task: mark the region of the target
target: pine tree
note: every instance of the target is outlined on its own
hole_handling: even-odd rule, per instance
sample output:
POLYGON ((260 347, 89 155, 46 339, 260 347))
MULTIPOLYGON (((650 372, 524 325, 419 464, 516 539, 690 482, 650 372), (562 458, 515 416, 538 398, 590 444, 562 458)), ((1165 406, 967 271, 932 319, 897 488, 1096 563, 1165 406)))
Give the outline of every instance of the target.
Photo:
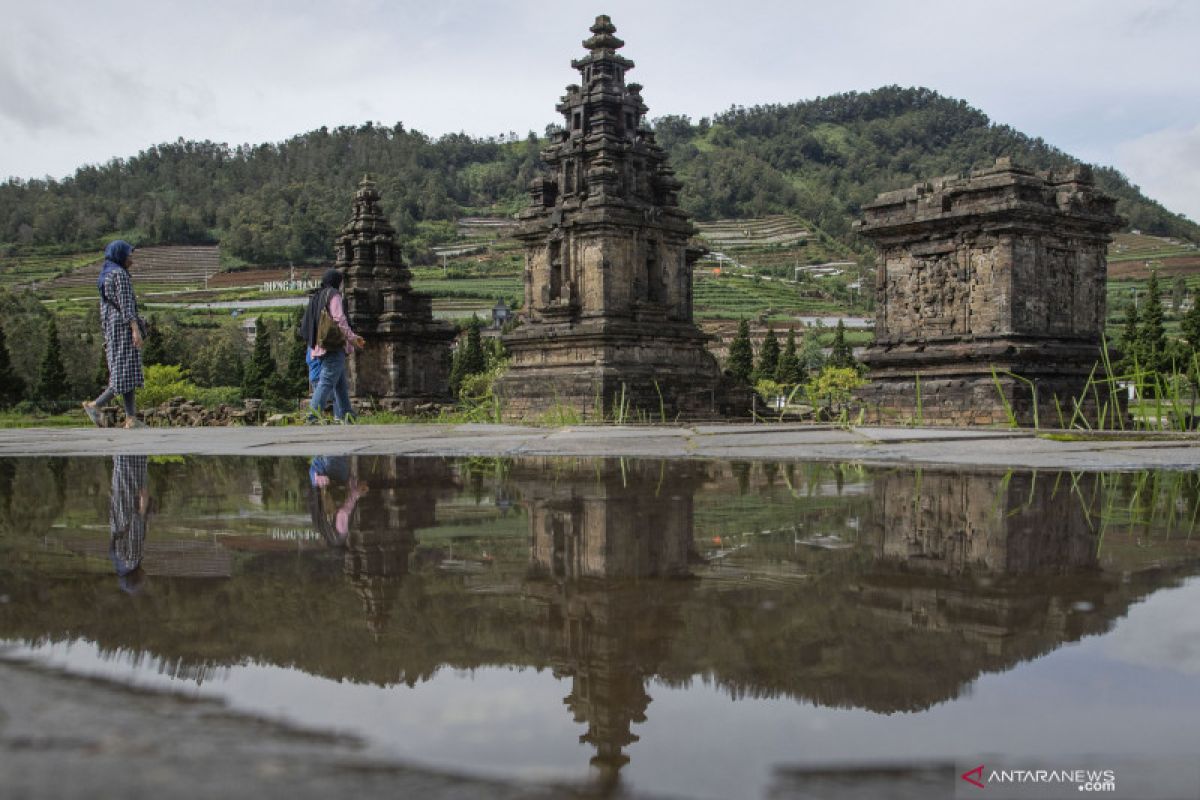
POLYGON ((478 319, 473 316, 467 327, 467 333, 465 341, 456 348, 453 357, 450 381, 452 393, 458 394, 464 380, 470 375, 484 372, 487 368, 487 357, 484 351, 481 334, 481 325, 478 319))
POLYGON ((1127 306, 1125 320, 1118 346, 1121 356, 1117 364, 1117 372, 1122 375, 1129 375, 1133 372, 1135 365, 1144 366, 1139 349, 1139 338, 1140 320, 1136 301, 1127 306))
POLYGON ((9 407, 22 400, 25 392, 25 384, 13 368, 6 342, 6 338, 2 327, 0 327, 0 407, 9 407))
POLYGON ((729 354, 727 362, 727 369, 737 381, 749 385, 752 380, 754 368, 753 361, 753 348, 750 340, 749 325, 744 317, 739 323, 736 335, 730 345, 729 354))
POLYGON ((487 365, 487 369, 490 370, 497 366, 508 358, 508 353, 502 341, 499 337, 494 337, 489 339, 485 351, 487 365))
POLYGON ((93 375, 93 387, 96 395, 100 394, 109 384, 110 378, 105 346, 102 341, 99 351, 99 359, 96 370, 93 375))
POLYGON ((281 392, 284 399, 294 399, 306 396, 309 392, 307 356, 307 343, 299 333, 299 329, 302 313, 297 313, 293 321, 292 329, 296 331, 287 358, 286 370, 281 375, 281 392))
POLYGON ((267 384, 276 371, 276 365, 271 352, 271 332, 261 316, 256 320, 254 349, 250 363, 245 366, 242 381, 242 397, 265 399, 267 384))
POLYGON ((799 358, 802 375, 819 374, 827 362, 817 334, 806 331, 803 336, 799 348, 799 358))
POLYGON ((1193 293, 1191 309, 1181 319, 1181 329, 1187 343, 1181 368, 1186 376, 1192 389, 1194 399, 1196 391, 1200 391, 1200 290, 1193 293))
POLYGON ((1181 319, 1181 330, 1191 349, 1195 353, 1200 353, 1200 290, 1193 292, 1191 309, 1181 319))
POLYGON ((1166 362, 1167 345, 1163 320, 1163 311, 1159 295, 1159 288, 1156 271, 1152 271, 1147 288, 1147 296, 1144 308, 1141 314, 1141 323, 1138 333, 1138 348, 1140 357, 1146 370, 1157 372, 1165 371, 1169 366, 1166 362))
POLYGON ((163 336, 156 317, 150 317, 147 334, 142 350, 142 360, 144 365, 164 365, 169 363, 166 352, 163 336))
POLYGON ((804 370, 798 354, 794 330, 789 330, 785 346, 779 360, 774 379, 778 383, 789 386, 801 383, 805 377, 804 370))
POLYGON ((1180 311, 1187 294, 1187 287, 1186 282, 1183 276, 1178 276, 1173 286, 1172 295, 1172 309, 1177 315, 1180 311))
POLYGON ((35 393, 35 399, 57 401, 67 399, 69 394, 69 386, 65 368, 63 363, 56 321, 51 315, 47 335, 47 348, 40 366, 38 383, 35 393))
POLYGON ((845 329, 843 321, 839 319, 836 329, 830 357, 828 362, 830 366, 842 368, 856 367, 856 363, 851 349, 845 339, 845 329))
POLYGON ((481 322, 473 316, 471 322, 468 327, 463 369, 465 375, 477 374, 486 370, 487 364, 487 358, 484 352, 481 334, 481 322))
POLYGON ((773 330, 769 326, 760 349, 759 360, 755 376, 757 380, 773 380, 778 367, 780 355, 780 348, 778 340, 773 330))

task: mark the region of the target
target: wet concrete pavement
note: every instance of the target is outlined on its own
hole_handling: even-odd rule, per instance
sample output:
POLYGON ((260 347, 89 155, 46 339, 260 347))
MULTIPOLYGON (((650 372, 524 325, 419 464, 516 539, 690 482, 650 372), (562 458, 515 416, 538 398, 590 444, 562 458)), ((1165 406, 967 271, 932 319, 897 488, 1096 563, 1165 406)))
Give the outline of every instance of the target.
POLYGON ((665 426, 573 426, 557 428, 482 424, 449 425, 417 424, 334 427, 255 427, 143 429, 139 430, 76 428, 14 429, 0 431, 0 456, 87 456, 118 454, 176 454, 283 456, 323 454, 462 456, 526 456, 541 455, 845 462, 869 464, 906 464, 1099 471, 1200 468, 1200 435, 1097 434, 1082 440, 1059 441, 1024 430, 917 428, 849 428, 789 424, 665 426))
POLYGON ((0 654, 0 766, 4 796, 32 800, 106 796, 194 798, 241 797, 301 799, 339 797, 415 797, 449 800, 464 798, 536 798, 584 797, 568 787, 493 781, 444 774, 362 757, 356 738, 308 731, 229 712, 221 702, 129 688, 103 680, 62 675, 6 658, 0 654))

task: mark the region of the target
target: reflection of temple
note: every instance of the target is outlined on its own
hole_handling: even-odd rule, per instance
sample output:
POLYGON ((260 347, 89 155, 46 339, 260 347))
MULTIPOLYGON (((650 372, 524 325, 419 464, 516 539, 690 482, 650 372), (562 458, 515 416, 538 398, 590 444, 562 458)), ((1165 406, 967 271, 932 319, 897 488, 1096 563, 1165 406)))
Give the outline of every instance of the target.
POLYGON ((514 474, 529 509, 531 522, 531 564, 535 575, 543 570, 554 579, 667 577, 687 575, 693 535, 692 498, 703 476, 695 466, 665 462, 583 462, 563 475, 551 459, 524 462, 514 474))
POLYGON ((570 675, 573 689, 564 700, 578 722, 589 726, 579 740, 596 748, 592 763, 600 789, 613 790, 619 783, 619 769, 630 760, 622 749, 639 740, 630 727, 644 721, 650 698, 644 687, 666 658, 670 640, 681 628, 680 609, 691 589, 690 581, 645 580, 686 577, 696 554, 693 547, 693 497, 704 476, 704 466, 683 462, 578 462, 568 467, 534 460, 515 469, 511 476, 529 510, 531 535, 530 583, 525 591, 546 603, 546 632, 556 675, 570 675))
POLYGON ((418 543, 414 532, 419 528, 431 526, 435 521, 436 501, 453 486, 451 469, 440 459, 419 460, 379 457, 354 457, 352 472, 369 485, 369 491, 359 499, 350 521, 344 564, 344 572, 362 601, 367 624, 373 635, 378 637, 386 625, 402 579, 409 572, 409 558, 418 543))
POLYGON ((928 706, 939 699, 953 697, 979 673, 1002 670, 1055 649, 1062 644, 1108 628, 1107 616, 1072 613, 1072 605, 1109 609, 1122 604, 1118 582, 1100 573, 1097 560, 1098 541, 1093 530, 1095 475, 1017 473, 967 474, 958 471, 892 471, 874 476, 872 515, 865 527, 876 558, 854 584, 852 597, 883 635, 881 641, 907 633, 913 641, 892 653, 908 657, 907 671, 896 669, 887 685, 890 698, 867 702, 880 709, 928 706))
MULTIPOLYGON (((676 687, 698 678, 736 697, 774 698, 883 713, 923 710, 961 695, 971 682, 1110 628, 1134 603, 1199 571, 1200 539, 1160 535, 1159 522, 1117 522, 1106 528, 1098 562, 1100 510, 1114 504, 1128 514, 1131 495, 1105 496, 1120 484, 1109 476, 1032 473, 978 474, 940 470, 867 472, 842 495, 767 491, 769 472, 687 461, 520 460, 493 471, 496 506, 510 523, 522 512, 507 507, 512 497, 529 513, 528 556, 523 523, 501 538, 486 522, 471 530, 497 557, 494 567, 471 575, 414 567, 415 531, 434 527, 437 504, 458 491, 455 464, 436 459, 356 458, 352 468, 370 487, 351 515, 346 553, 270 540, 261 534, 223 537, 211 546, 236 550, 222 581, 162 579, 130 611, 129 598, 113 590, 109 567, 90 577, 55 551, 77 540, 106 541, 94 530, 39 536, 7 535, 20 557, 9 560, 0 612, 0 637, 32 641, 88 639, 108 652, 150 653, 182 670, 253 662, 286 666, 327 678, 386 686, 426 680, 441 669, 550 668, 572 683, 564 702, 581 725, 603 788, 614 787, 651 706, 647 682, 676 687), (756 521, 727 568, 710 568, 692 549, 716 509, 726 521, 738 500, 756 521), (361 604, 369 624, 355 623, 361 604)), ((304 486, 306 463, 268 481, 252 462, 220 474, 190 462, 168 467, 179 486, 212 485, 223 475, 225 496, 242 496, 252 473, 277 497, 285 485, 304 486)), ((105 520, 106 464, 81 462, 69 465, 68 484, 98 489, 68 497, 70 514, 105 520)), ((20 461, 8 487, 0 470, 0 509, 30 509, 49 478, 43 463, 20 461)), ((177 506, 164 508, 157 530, 187 522, 181 541, 193 541, 193 523, 177 506)), ((1171 502, 1190 521, 1197 501, 1191 484, 1171 502)), ((166 563, 187 561, 182 552, 148 553, 166 563)), ((481 477, 475 491, 485 497, 490 484, 481 477)), ((226 516, 201 517, 225 527, 226 516)))
POLYGON ((882 473, 873 480, 876 554, 885 561, 902 563, 906 569, 923 570, 950 575, 979 570, 1008 575, 1063 572, 1096 567, 1096 544, 1091 526, 1095 474, 1039 476, 1035 473, 973 474, 924 470, 882 473))

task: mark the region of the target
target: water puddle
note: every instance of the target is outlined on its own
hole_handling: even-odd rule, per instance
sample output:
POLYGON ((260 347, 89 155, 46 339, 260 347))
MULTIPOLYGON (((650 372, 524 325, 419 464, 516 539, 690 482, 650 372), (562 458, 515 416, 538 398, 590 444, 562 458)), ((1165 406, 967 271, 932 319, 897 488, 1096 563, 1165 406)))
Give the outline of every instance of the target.
POLYGON ((955 768, 983 757, 1014 765, 1072 761, 1153 764, 1195 754, 1200 708, 1200 475, 1193 473, 964 472, 832 465, 602 459, 202 458, 120 456, 112 459, 0 459, 0 655, 132 686, 216 699, 239 711, 360 738, 368 754, 466 774, 590 783, 593 788, 704 797, 786 795, 835 777, 879 789, 891 769, 955 768))

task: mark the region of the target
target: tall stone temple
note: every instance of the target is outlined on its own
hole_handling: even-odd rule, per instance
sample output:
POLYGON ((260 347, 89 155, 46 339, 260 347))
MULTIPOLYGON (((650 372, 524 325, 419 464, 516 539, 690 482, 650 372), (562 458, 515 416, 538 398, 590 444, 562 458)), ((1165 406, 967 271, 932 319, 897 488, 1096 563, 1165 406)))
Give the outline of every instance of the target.
POLYGON ((566 122, 542 155, 551 173, 531 182, 531 204, 520 213, 516 236, 525 246, 525 323, 503 340, 512 358, 510 371, 495 386, 509 417, 520 418, 565 405, 589 416, 644 411, 654 416, 709 417, 748 408, 749 394, 735 390, 705 346, 707 339, 692 320, 692 268, 702 250, 688 245, 694 229, 678 205, 679 184, 644 120, 647 110, 638 84, 625 82, 625 73, 635 65, 616 51, 623 46, 608 16, 598 16, 584 45, 589 54, 571 63, 581 74, 582 85, 569 85, 557 108, 566 122))
POLYGON ((1119 409, 1116 393, 1085 391, 1093 367, 1103 376, 1102 348, 1106 311, 1106 247, 1122 220, 1115 214, 1115 200, 1096 190, 1089 167, 1077 166, 1059 172, 1035 173, 1001 158, 992 167, 883 194, 865 208, 858 230, 878 247, 875 342, 864 354, 871 384, 858 394, 870 421, 887 422, 907 418, 928 424, 1006 424, 1010 411, 1021 424, 1032 424, 1036 408, 1039 425, 1057 426, 1061 417, 1069 425, 1077 404, 1093 425, 1099 408, 1119 409))
POLYGON ((368 401, 381 408, 409 413, 420 403, 449 400, 450 345, 457 334, 450 324, 432 319, 431 297, 411 291, 411 273, 402 261, 394 230, 380 210, 380 196, 369 176, 365 176, 354 197, 352 218, 336 240, 336 267, 345 274, 343 290, 350 326, 367 341, 366 347, 349 358, 349 382, 352 396, 357 400, 368 401))

